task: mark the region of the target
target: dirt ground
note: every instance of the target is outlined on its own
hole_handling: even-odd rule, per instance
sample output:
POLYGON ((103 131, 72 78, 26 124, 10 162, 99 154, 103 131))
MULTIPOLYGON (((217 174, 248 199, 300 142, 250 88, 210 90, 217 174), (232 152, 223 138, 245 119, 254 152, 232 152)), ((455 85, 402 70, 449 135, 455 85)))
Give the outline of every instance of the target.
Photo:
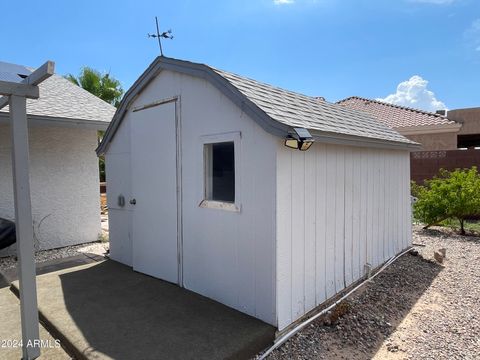
POLYGON ((383 359, 389 360, 406 359, 478 359, 480 355, 480 276, 480 237, 462 237, 442 228, 423 230, 419 227, 414 227, 413 243, 424 245, 414 247, 419 252, 418 256, 404 255, 371 282, 349 298, 345 307, 348 312, 332 324, 328 325, 328 320, 320 319, 308 326, 269 356, 269 359, 383 359), (446 258, 442 265, 434 260, 434 251, 441 248, 446 248, 446 258))

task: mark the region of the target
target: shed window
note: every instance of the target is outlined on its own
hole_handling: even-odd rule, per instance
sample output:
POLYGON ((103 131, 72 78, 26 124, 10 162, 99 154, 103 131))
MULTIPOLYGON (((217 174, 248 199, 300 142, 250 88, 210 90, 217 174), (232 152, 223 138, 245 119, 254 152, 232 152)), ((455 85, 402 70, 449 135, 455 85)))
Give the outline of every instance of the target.
POLYGON ((207 144, 206 143, 204 148, 205 154, 205 196, 207 200, 220 201, 234 203, 235 201, 235 166, 234 141, 230 142, 226 142, 207 144))

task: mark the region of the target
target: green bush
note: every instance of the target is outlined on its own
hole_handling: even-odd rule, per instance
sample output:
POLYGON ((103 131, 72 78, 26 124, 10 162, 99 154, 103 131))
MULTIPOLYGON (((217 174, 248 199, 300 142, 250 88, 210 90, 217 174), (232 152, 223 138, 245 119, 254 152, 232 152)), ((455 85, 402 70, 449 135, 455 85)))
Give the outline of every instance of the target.
POLYGON ((470 169, 458 169, 452 172, 441 169, 439 175, 433 179, 425 181, 425 185, 412 184, 412 195, 418 198, 417 202, 413 205, 413 214, 415 219, 425 224, 425 228, 438 224, 447 219, 457 219, 460 224, 460 234, 465 235, 464 223, 467 218, 480 215, 480 176, 475 166, 470 169))

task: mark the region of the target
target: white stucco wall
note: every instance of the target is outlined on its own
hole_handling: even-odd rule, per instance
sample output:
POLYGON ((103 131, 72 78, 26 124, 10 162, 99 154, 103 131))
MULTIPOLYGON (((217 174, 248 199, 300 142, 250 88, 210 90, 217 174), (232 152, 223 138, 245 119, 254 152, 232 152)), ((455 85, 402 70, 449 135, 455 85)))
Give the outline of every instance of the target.
POLYGON ((404 151, 351 147, 316 143, 307 152, 293 151, 279 143, 277 162, 277 296, 278 326, 281 330, 365 275, 365 263, 375 268, 411 244, 411 232, 409 151, 404 151))
MULTIPOLYGON (((164 70, 139 96, 131 108, 174 96, 181 95, 180 107, 182 150, 183 243, 183 278, 185 287, 272 324, 276 324, 275 295, 275 175, 277 139, 268 134, 219 91, 208 82, 201 79, 164 70), (240 131, 240 165, 236 180, 241 185, 238 194, 241 211, 236 212, 198 207, 202 199, 203 179, 203 152, 201 136, 240 131)), ((107 192, 110 211, 110 229, 111 255, 114 259, 131 265, 132 249, 135 245, 135 239, 131 237, 131 212, 135 211, 127 200, 136 195, 131 193, 131 177, 142 174, 132 174, 130 168, 130 155, 129 124, 135 120, 135 113, 129 111, 106 153, 107 175, 107 192), (116 205, 118 194, 124 194, 128 204, 122 209, 116 205)), ((155 191, 156 184, 151 184, 151 192, 155 191)))
MULTIPOLYGON (((96 130, 55 127, 39 126, 30 128, 29 132, 30 152, 30 178, 35 241, 37 249, 47 249, 88 242, 97 240, 100 232, 100 214, 98 164, 98 159, 95 153, 97 142, 96 130)), ((14 220, 13 190, 12 179, 10 129, 8 125, 0 124, 0 217, 14 220)), ((5 250, 1 254, 11 253, 15 246, 5 250)))

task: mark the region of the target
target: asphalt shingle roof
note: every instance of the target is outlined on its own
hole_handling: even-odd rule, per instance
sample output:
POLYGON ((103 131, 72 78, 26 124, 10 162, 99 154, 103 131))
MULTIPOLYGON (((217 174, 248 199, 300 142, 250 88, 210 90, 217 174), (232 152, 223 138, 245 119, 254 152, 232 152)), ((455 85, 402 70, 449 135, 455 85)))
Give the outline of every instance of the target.
POLYGON ((406 127, 412 127, 431 126, 457 124, 455 122, 442 115, 416 109, 391 104, 380 101, 354 96, 338 101, 337 103, 344 107, 369 113, 380 121, 392 128, 399 129, 406 127))
POLYGON ((286 90, 221 70, 211 68, 218 74, 228 81, 269 116, 276 121, 292 127, 299 127, 331 133, 349 135, 397 142, 415 144, 373 117, 363 112, 356 111, 321 99, 286 90))
MULTIPOLYGON (((32 115, 66 119, 85 120, 110 122, 116 110, 115 107, 104 101, 59 75, 54 74, 39 85, 40 95, 40 99, 27 99, 27 114, 32 115)), ((31 70, 19 65, 11 64, 0 62, 0 77, 9 81, 14 81, 11 70, 14 68, 31 70)), ((8 106, 5 106, 0 112, 8 112, 8 106)))

